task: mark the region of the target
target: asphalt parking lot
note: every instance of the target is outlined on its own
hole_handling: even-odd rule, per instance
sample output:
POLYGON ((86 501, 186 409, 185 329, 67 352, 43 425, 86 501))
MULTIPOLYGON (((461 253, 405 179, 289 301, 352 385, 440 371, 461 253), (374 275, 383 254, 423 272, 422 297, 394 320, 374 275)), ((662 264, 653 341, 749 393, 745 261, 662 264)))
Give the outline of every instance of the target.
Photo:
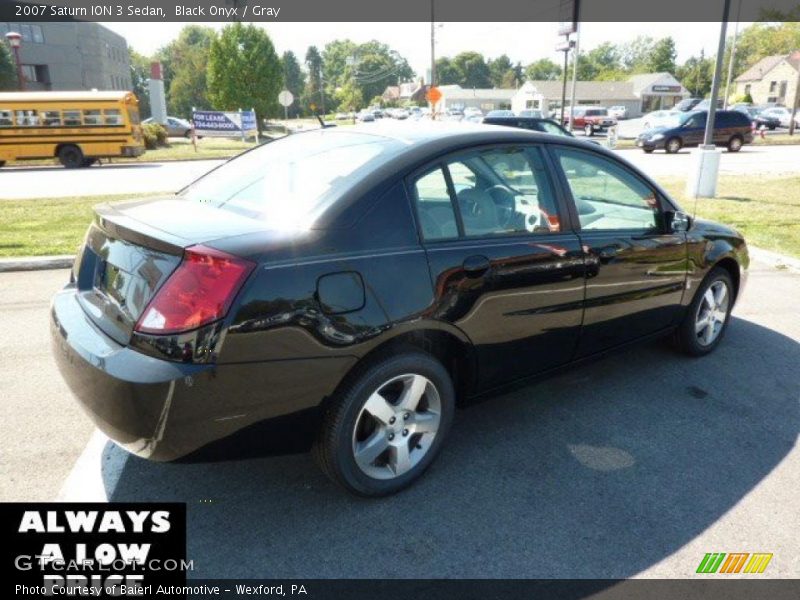
POLYGON ((48 298, 67 278, 66 270, 0 274, 0 394, 3 398, 1 500, 102 499, 117 501, 187 501, 189 557, 195 560, 195 577, 522 577, 551 578, 689 577, 707 551, 772 552, 774 556, 765 576, 800 577, 800 497, 800 453, 797 446, 800 418, 800 319, 796 318, 800 274, 756 263, 723 345, 711 356, 694 360, 676 354, 663 342, 649 343, 459 411, 447 446, 429 473, 410 490, 385 500, 362 500, 347 496, 323 477, 307 454, 293 454, 267 437, 262 456, 199 464, 155 464, 130 456, 99 437, 71 399, 50 358, 48 339, 48 298))

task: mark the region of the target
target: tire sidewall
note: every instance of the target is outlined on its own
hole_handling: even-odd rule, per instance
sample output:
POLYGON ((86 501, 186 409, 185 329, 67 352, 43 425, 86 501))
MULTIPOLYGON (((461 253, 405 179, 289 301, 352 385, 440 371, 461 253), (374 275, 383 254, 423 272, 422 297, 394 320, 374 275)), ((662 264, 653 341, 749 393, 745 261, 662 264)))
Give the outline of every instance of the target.
POLYGON ((67 168, 77 168, 82 166, 84 158, 83 154, 79 147, 71 145, 65 146, 60 149, 58 157, 63 166, 67 168))
POLYGON ((674 137, 667 140, 664 147, 667 153, 676 153, 680 151, 682 144, 679 138, 674 137), (677 142, 677 146, 673 151, 671 148, 673 142, 677 142))
POLYGON ((335 433, 335 446, 332 465, 351 490, 361 495, 378 496, 394 493, 405 487, 422 475, 436 457, 452 423, 455 403, 455 393, 451 379, 446 369, 432 356, 419 352, 413 352, 386 359, 367 369, 347 391, 342 399, 345 405, 343 416, 335 433), (401 476, 388 480, 380 480, 369 477, 357 464, 353 455, 352 444, 353 428, 364 404, 370 395, 386 382, 394 377, 410 373, 423 375, 435 385, 440 397, 441 405, 440 426, 434 441, 423 459, 409 471, 401 476))
POLYGON ((681 341, 687 351, 696 356, 706 355, 714 350, 720 343, 726 334, 734 303, 734 292, 733 283, 729 273, 725 270, 720 268, 714 268, 703 281, 695 295, 686 315, 681 330, 681 341), (722 329, 716 339, 709 346, 700 345, 695 332, 695 324, 698 311, 704 295, 711 285, 720 280, 725 282, 729 299, 728 309, 722 329))
POLYGON ((741 138, 737 136, 733 136, 729 141, 728 146, 728 152, 738 152, 741 148, 743 144, 741 138))

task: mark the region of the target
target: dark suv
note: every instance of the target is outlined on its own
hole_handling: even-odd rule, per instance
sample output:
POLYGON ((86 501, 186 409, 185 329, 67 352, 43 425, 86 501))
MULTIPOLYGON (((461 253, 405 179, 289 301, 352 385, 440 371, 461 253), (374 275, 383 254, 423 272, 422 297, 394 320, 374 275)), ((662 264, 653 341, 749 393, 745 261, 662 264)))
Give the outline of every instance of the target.
MULTIPOLYGON (((663 149, 668 153, 677 153, 682 147, 696 147, 703 143, 708 111, 691 111, 682 116, 677 125, 650 129, 643 132, 637 137, 637 146, 641 147, 646 153, 650 153, 657 149, 663 149)), ((713 143, 717 146, 724 146, 731 152, 738 152, 745 143, 752 143, 753 139, 751 120, 748 116, 738 111, 717 111, 714 126, 713 143)))

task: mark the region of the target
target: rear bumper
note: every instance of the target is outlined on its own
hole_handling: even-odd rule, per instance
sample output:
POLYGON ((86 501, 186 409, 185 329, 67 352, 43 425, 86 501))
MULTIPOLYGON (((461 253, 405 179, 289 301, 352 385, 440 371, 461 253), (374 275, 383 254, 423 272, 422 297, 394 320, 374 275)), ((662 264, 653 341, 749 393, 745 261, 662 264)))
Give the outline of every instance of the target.
POLYGON ((125 157, 136 157, 140 156, 144 154, 145 150, 144 146, 123 146, 121 149, 121 155, 125 157))
POLYGON ((218 365, 195 365, 157 359, 117 343, 97 328, 86 315, 78 302, 74 288, 70 286, 55 295, 51 309, 51 337, 53 353, 60 371, 76 399, 101 431, 123 448, 141 457, 159 461, 172 460, 186 455, 252 424, 316 407, 332 391, 356 359, 322 359, 218 365), (308 378, 309 372, 315 372, 315 378, 308 378))

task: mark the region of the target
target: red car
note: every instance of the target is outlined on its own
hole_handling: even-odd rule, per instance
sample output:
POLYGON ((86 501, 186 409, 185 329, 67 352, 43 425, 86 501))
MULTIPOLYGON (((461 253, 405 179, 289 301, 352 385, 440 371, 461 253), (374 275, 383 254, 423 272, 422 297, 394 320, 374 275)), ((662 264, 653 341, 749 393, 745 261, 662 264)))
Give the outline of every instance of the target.
MULTIPOLYGON (((576 106, 573 113, 573 120, 572 129, 583 129, 587 137, 591 136, 597 131, 604 131, 617 124, 617 120, 613 117, 609 116, 607 109, 602 107, 588 107, 576 106)), ((566 110, 563 124, 566 128, 569 124, 569 110, 566 110)))

